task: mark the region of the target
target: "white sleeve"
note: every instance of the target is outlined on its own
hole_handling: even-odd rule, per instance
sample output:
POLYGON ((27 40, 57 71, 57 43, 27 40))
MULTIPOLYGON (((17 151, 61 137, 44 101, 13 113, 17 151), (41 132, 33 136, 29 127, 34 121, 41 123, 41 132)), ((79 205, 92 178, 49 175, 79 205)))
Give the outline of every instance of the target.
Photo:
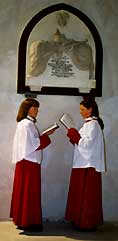
MULTIPOLYGON (((40 143, 39 133, 38 132, 33 123, 28 123, 30 124, 26 126, 25 130, 24 147, 25 155, 27 155, 33 152, 39 147, 40 143)), ((23 136, 24 136, 24 135, 22 132, 23 136)))
POLYGON ((85 123, 82 128, 81 128, 79 132, 81 137, 79 142, 78 145, 79 146, 86 149, 92 148, 93 144, 94 143, 99 130, 99 126, 98 126, 99 124, 95 121, 90 121, 89 123, 85 123))
POLYGON ((36 128, 33 123, 29 123, 21 122, 21 123, 19 122, 17 126, 16 131, 14 138, 13 145, 13 160, 11 161, 16 162, 17 160, 21 160, 26 156, 27 156, 32 153, 39 147, 40 143, 40 141, 39 134, 36 128))

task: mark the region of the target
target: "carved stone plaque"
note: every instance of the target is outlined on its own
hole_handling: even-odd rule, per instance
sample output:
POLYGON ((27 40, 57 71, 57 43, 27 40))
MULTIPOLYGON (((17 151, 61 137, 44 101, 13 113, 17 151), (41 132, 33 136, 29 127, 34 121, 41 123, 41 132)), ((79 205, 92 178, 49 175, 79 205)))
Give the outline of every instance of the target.
POLYGON ((27 77, 27 82, 31 90, 41 90, 41 88, 45 86, 48 87, 59 87, 78 88, 80 92, 85 92, 89 93, 91 89, 96 87, 96 82, 94 78, 94 68, 92 50, 91 46, 88 44, 87 40, 83 41, 76 41, 72 39, 67 39, 64 34, 62 34, 57 30, 52 41, 39 41, 33 42, 30 48, 29 59, 29 73, 27 77))

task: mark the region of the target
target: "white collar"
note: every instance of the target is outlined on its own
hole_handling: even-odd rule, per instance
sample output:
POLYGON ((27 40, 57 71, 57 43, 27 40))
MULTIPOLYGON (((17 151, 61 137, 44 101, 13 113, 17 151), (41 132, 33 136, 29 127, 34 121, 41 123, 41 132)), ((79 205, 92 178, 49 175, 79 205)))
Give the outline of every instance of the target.
POLYGON ((27 115, 26 119, 27 117, 27 119, 33 121, 31 122, 35 122, 35 119, 28 115, 27 115))
POLYGON ((94 116, 86 118, 85 117, 85 122, 92 121, 93 120, 97 120, 98 118, 94 116))

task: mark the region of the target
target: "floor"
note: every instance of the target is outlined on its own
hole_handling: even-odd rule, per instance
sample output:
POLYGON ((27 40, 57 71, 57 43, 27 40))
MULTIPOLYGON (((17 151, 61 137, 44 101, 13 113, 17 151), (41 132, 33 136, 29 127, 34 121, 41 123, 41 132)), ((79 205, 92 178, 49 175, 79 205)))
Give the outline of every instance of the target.
POLYGON ((44 223, 44 228, 43 232, 39 233, 34 233, 24 232, 20 230, 16 229, 15 225, 10 221, 1 222, 3 221, 0 222, 0 241, 72 241, 77 240, 82 241, 84 240, 91 241, 95 240, 100 241, 104 240, 113 241, 118 241, 118 223, 111 223, 107 222, 95 232, 87 232, 85 233, 73 230, 69 224, 61 222, 50 222, 44 223))

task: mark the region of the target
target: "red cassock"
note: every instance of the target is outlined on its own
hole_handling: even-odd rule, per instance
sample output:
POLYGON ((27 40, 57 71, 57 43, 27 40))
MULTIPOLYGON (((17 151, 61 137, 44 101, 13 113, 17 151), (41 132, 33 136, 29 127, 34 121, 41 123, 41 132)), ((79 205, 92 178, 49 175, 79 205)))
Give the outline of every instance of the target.
MULTIPOLYGON (((97 123, 88 122, 87 125, 88 130, 89 128, 89 135, 88 137, 87 134, 86 130, 82 132, 83 136, 83 138, 77 130, 72 128, 68 130, 67 136, 70 138, 71 143, 76 143, 75 162, 74 162, 71 174, 69 189, 68 195, 65 215, 65 219, 71 222, 74 226, 74 227, 82 229, 92 229, 97 227, 98 226, 103 224, 102 198, 102 185, 101 172, 96 170, 96 165, 94 168, 94 164, 88 165, 92 162, 88 159, 90 155, 89 148, 87 153, 87 145, 89 145, 89 140, 88 142, 89 138, 91 143, 92 137, 90 139, 89 137, 91 133, 91 137, 93 133, 93 129, 95 132, 97 130, 93 128, 97 123), (84 149, 84 145, 86 147, 85 151, 86 157, 81 150, 81 148, 79 153, 79 146, 84 149), (85 164, 86 164, 84 168, 83 162, 84 164, 84 160, 87 160, 85 164), (87 137, 85 140, 86 135, 87 137)), ((94 148, 93 152, 94 154, 96 150, 94 148)), ((92 141, 95 142, 95 138, 92 141)), ((93 142, 92 144, 93 147, 93 142)))
POLYGON ((76 227, 83 228, 93 228, 103 224, 102 200, 102 190, 101 177, 101 173, 96 171, 95 170, 95 169, 91 167, 89 168, 72 168, 69 190, 67 203, 65 216, 66 220, 71 221, 76 227))
MULTIPOLYGON (((41 199, 41 164, 34 162, 26 160, 21 160, 16 163, 14 178, 13 188, 12 197, 11 203, 10 216, 13 220, 14 224, 21 227, 28 227, 32 225, 42 225, 42 220, 41 199)), ((49 145, 51 141, 48 135, 44 134, 44 135, 40 136, 40 146, 36 149, 38 150, 42 149, 49 145)))

